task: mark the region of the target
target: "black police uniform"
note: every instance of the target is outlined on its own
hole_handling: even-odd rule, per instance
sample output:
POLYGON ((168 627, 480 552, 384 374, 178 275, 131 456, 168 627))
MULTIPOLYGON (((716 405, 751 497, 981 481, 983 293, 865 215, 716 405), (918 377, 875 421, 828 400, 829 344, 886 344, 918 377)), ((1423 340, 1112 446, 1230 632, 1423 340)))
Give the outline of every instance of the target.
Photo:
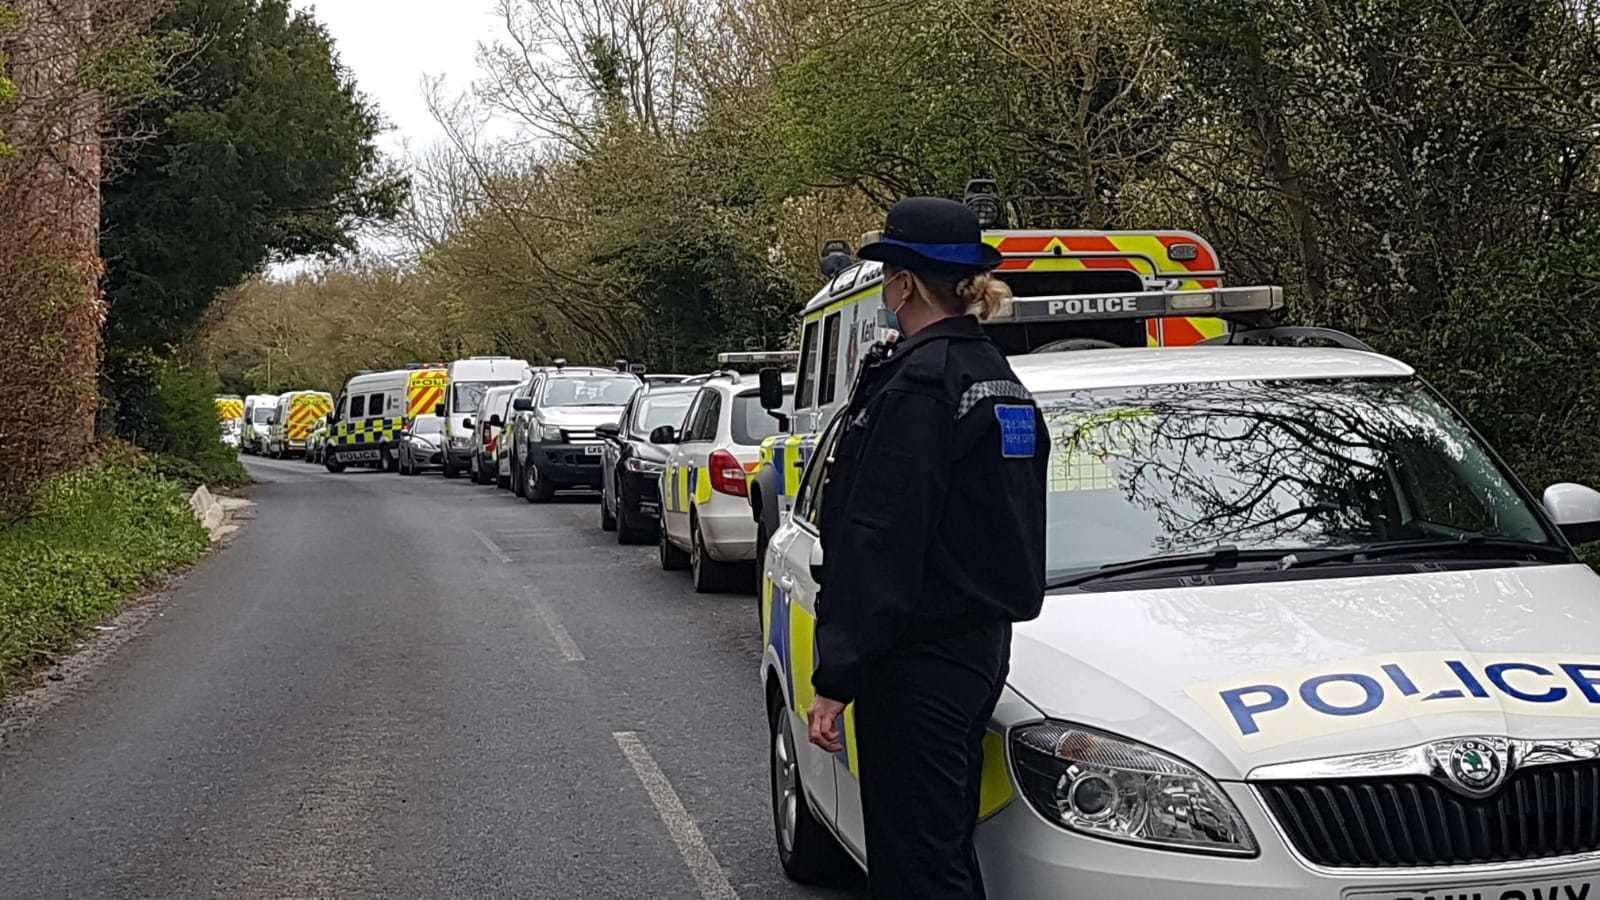
POLYGON ((974 318, 956 317, 935 323, 885 353, 869 356, 846 410, 822 495, 821 529, 825 570, 817 606, 815 690, 822 696, 856 704, 855 727, 871 887, 874 897, 967 898, 984 896, 972 836, 978 810, 983 736, 1008 670, 1011 623, 1034 618, 1041 608, 1044 576, 1047 432, 1036 405, 974 318))

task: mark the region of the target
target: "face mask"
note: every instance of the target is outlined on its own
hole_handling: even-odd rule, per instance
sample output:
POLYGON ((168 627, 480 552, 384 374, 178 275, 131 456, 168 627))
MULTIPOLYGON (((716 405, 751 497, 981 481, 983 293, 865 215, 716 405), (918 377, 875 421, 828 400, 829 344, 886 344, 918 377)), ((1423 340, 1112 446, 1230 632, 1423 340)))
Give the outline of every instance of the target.
MULTIPOLYGON (((886 282, 883 298, 883 304, 881 308, 880 321, 884 328, 903 334, 903 328, 899 318, 898 309, 891 307, 888 295, 888 285, 886 282)), ((907 300, 900 305, 899 309, 903 309, 906 304, 911 301, 907 300)))

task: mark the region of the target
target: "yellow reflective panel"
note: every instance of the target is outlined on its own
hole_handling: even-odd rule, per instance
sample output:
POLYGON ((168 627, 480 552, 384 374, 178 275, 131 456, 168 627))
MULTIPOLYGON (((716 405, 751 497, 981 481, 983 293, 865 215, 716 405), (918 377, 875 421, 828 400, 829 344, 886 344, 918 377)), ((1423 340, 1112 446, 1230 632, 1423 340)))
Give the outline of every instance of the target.
POLYGON ((709 469, 693 470, 694 497, 696 504, 707 504, 712 498, 712 482, 709 469))
MULTIPOLYGON (((1014 788, 1008 772, 1003 738, 998 733, 986 732, 983 741, 983 762, 980 786, 980 803, 979 816, 980 820, 993 815, 1010 803, 1014 796, 1014 788)), ((852 757, 852 772, 856 771, 852 757)))
POLYGON ((814 636, 815 618, 811 611, 804 608, 791 597, 789 622, 790 634, 790 651, 789 655, 793 689, 795 710, 801 717, 805 716, 815 696, 811 681, 814 670, 814 636))
POLYGON ((859 761, 857 749, 855 717, 855 702, 846 705, 843 713, 845 737, 845 749, 849 773, 859 780, 859 761))

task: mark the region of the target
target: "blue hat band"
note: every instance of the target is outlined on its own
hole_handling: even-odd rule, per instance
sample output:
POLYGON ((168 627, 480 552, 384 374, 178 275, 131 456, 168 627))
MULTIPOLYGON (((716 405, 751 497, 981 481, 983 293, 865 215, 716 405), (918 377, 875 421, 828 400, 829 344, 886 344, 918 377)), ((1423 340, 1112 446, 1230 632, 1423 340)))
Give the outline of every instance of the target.
POLYGON ((994 250, 984 243, 928 243, 908 242, 884 236, 879 238, 878 243, 901 247, 926 258, 952 265, 977 268, 985 268, 993 265, 994 250))

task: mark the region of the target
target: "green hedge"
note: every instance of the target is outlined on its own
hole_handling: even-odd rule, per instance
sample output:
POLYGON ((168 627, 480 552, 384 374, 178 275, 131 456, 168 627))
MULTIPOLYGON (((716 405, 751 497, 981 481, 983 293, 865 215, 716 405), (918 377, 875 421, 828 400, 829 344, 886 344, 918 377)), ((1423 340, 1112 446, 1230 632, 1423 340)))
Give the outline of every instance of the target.
POLYGON ((0 696, 19 685, 19 678, 29 669, 70 648, 81 631, 119 609, 126 598, 150 583, 153 576, 195 562, 207 548, 207 534, 191 513, 183 487, 156 474, 150 463, 115 461, 59 476, 44 486, 36 515, 23 523, 0 530, 0 696))

